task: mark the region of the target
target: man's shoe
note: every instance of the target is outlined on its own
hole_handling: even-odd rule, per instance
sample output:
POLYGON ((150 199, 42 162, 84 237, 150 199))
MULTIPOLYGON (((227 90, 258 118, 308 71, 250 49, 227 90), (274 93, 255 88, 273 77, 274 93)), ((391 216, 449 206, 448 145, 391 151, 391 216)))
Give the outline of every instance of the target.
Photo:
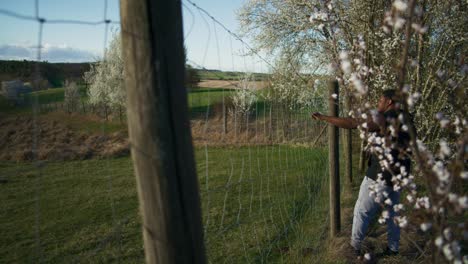
POLYGON ((356 260, 363 260, 363 254, 361 250, 358 250, 353 248, 353 255, 356 260))
POLYGON ((382 252, 382 256, 395 256, 399 254, 399 252, 398 251, 394 251, 392 250, 387 246, 383 253, 382 252))

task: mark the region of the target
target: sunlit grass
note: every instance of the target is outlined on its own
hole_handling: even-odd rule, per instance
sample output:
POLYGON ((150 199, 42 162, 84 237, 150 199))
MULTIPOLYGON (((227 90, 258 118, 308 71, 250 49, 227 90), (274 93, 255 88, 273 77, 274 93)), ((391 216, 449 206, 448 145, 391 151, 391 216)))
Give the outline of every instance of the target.
MULTIPOLYGON (((227 262, 237 263, 256 262, 276 262, 297 263, 315 261, 309 253, 321 249, 327 213, 327 172, 326 151, 308 148, 276 145, 263 147, 197 148, 195 152, 201 197, 207 254, 212 263, 227 262)), ((51 162, 39 166, 23 163, 0 163, 1 178, 0 207, 0 260, 5 263, 60 262, 109 262, 142 263, 144 259, 137 195, 131 160, 127 158, 62 162, 51 162)))

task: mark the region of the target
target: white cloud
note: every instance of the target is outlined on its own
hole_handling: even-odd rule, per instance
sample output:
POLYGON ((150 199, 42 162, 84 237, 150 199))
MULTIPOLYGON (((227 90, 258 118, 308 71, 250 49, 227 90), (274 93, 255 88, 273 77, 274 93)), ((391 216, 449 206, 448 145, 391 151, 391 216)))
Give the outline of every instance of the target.
MULTIPOLYGON (((95 53, 90 51, 73 48, 65 44, 62 44, 57 46, 45 43, 41 51, 41 61, 58 62, 87 62, 94 61, 100 56, 95 53)), ((37 60, 37 47, 33 46, 23 45, 11 45, 5 44, 0 46, 0 60, 37 60)))

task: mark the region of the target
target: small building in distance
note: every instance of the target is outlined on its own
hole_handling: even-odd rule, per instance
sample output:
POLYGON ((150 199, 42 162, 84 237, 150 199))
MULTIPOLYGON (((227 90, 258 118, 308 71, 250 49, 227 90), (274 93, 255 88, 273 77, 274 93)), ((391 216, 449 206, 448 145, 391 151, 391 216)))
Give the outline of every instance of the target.
POLYGON ((14 81, 3 81, 2 84, 0 93, 3 96, 9 101, 16 105, 20 105, 24 103, 24 95, 32 92, 32 88, 28 86, 26 86, 22 81, 16 80, 12 80, 14 81))

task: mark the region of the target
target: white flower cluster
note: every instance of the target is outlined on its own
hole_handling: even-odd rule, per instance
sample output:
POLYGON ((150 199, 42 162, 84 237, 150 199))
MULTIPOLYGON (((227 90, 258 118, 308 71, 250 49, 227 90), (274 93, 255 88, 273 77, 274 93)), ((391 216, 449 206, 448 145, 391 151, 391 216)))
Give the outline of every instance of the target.
POLYGON ((235 107, 236 111, 242 114, 248 114, 251 109, 253 105, 257 100, 256 90, 253 84, 252 79, 252 74, 246 74, 240 81, 240 88, 235 91, 232 96, 232 100, 235 107))
POLYGON ((92 104, 99 104, 107 106, 119 105, 124 107, 126 100, 126 90, 124 84, 124 66, 121 49, 121 37, 118 33, 112 40, 108 49, 105 53, 105 58, 95 65, 91 65, 90 71, 85 73, 84 79, 89 84, 89 88, 88 92, 89 100, 92 104))
POLYGON ((414 93, 409 95, 407 99, 407 103, 410 108, 411 110, 417 102, 421 96, 421 94, 417 92, 414 93))
POLYGON ((441 128, 450 128, 448 127, 454 128, 454 130, 455 134, 460 135, 465 131, 466 131, 467 123, 466 118, 462 118, 457 115, 454 116, 454 120, 452 121, 448 118, 442 113, 438 112, 435 117, 439 122, 441 128))
POLYGON ((360 97, 364 95, 368 92, 368 88, 366 84, 363 80, 368 76, 373 73, 373 70, 363 63, 364 59, 364 54, 366 49, 366 45, 364 40, 360 35, 354 45, 356 50, 352 54, 355 59, 351 60, 349 52, 343 50, 339 54, 340 66, 343 73, 343 78, 345 83, 350 83, 354 88, 357 96, 360 97))
POLYGON ((312 13, 310 16, 309 21, 312 23, 317 22, 315 21, 326 22, 329 18, 329 17, 328 13, 324 12, 315 12, 317 13, 312 13))
POLYGON ((429 198, 430 197, 424 196, 416 199, 416 202, 414 206, 415 209, 419 209, 423 208, 429 210, 431 208, 431 204, 429 198))
POLYGON ((439 250, 441 250, 447 260, 454 263, 461 263, 459 264, 466 263, 467 260, 468 262, 467 255, 462 258, 461 253, 461 247, 458 241, 454 240, 453 239, 453 235, 452 231, 448 228, 447 228, 443 230, 443 234, 435 239, 434 243, 439 250))
POLYGON ((321 32, 327 25, 328 33, 338 32, 340 29, 335 27, 336 23, 336 18, 337 18, 336 14, 335 1, 333 0, 331 1, 325 1, 319 4, 317 3, 314 8, 313 12, 309 15, 309 22, 317 27, 321 32))

